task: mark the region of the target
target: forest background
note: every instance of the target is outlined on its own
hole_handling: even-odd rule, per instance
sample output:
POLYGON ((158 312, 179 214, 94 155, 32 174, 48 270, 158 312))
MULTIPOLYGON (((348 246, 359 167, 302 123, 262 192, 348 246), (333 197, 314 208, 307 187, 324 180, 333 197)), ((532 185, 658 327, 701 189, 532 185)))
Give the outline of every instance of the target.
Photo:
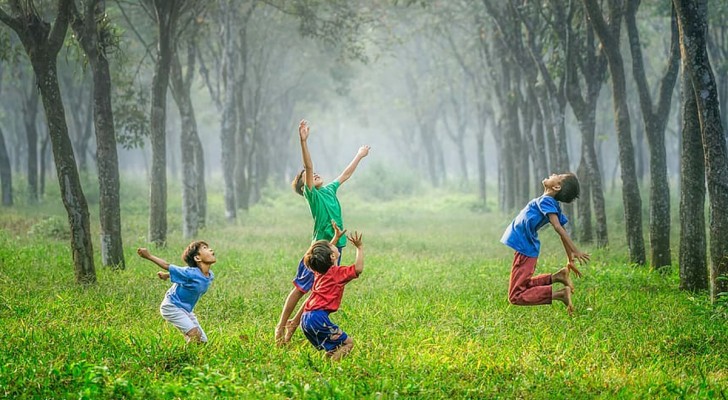
MULTIPOLYGON (((726 397, 726 304, 728 252, 728 162, 726 158, 725 103, 728 96, 726 5, 701 1, 442 2, 194 1, 4 1, 0 1, 0 186, 2 190, 0 277, 4 344, 0 388, 7 397, 211 397, 220 394, 281 397, 474 396, 532 397, 545 390, 557 397, 589 395, 726 397), (330 181, 364 143, 374 148, 342 193, 347 228, 365 231, 371 270, 348 291, 339 319, 362 344, 341 366, 327 364, 302 341, 288 349, 271 349, 272 323, 287 290, 294 263, 308 244, 310 224, 305 205, 286 185, 301 165, 295 127, 302 117, 312 122, 311 148, 316 169, 330 181), (514 213, 538 192, 542 177, 565 170, 578 172, 583 194, 569 213, 572 237, 593 255, 574 320, 549 307, 523 310, 508 306, 504 295, 510 253, 497 240, 514 213), (151 246, 172 261, 190 239, 209 239, 220 255, 219 280, 201 303, 200 313, 218 341, 203 349, 184 348, 155 312, 165 286, 133 254, 137 246, 151 246)), ((544 270, 564 263, 558 242, 545 238, 544 270)))

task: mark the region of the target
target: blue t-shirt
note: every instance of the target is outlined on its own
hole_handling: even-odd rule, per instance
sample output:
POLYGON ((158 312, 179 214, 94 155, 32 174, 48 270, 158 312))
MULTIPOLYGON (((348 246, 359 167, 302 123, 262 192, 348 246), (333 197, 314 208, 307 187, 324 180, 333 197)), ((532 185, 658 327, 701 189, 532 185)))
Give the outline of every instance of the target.
POLYGON ((191 312, 200 298, 208 289, 214 278, 214 273, 209 270, 209 276, 205 276, 199 268, 170 265, 169 267, 170 279, 173 284, 171 288, 167 291, 166 296, 170 299, 171 303, 189 312, 191 312))
POLYGON ((537 231, 550 222, 547 214, 557 214, 559 220, 562 226, 566 224, 568 220, 562 213, 559 203, 554 197, 543 195, 532 200, 524 207, 513 221, 509 225, 501 238, 502 243, 512 248, 516 251, 528 257, 538 257, 540 250, 540 244, 537 231))

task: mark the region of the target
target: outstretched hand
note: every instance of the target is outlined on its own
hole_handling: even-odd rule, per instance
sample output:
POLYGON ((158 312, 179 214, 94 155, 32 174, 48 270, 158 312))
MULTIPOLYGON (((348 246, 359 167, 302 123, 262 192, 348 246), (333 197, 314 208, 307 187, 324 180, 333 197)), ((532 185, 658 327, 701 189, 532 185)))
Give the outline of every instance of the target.
POLYGON ((149 259, 151 256, 151 254, 147 248, 138 248, 137 250, 137 254, 141 257, 145 259, 149 259))
POLYGON ((348 240, 357 248, 361 248, 363 244, 362 241, 362 234, 356 231, 354 233, 347 236, 348 240))
POLYGON ((309 129, 310 129, 307 121, 305 120, 301 120, 299 124, 299 133, 300 139, 301 141, 305 141, 308 139, 309 135, 309 129))
POLYGON ((337 240, 333 242, 338 242, 338 239, 346 233, 347 231, 346 229, 342 230, 339 228, 335 221, 336 220, 331 219, 331 224, 334 230, 334 239, 336 239, 337 240))
POLYGON ((581 263, 586 264, 590 259, 590 255, 587 253, 576 251, 571 255, 575 258, 581 263))
POLYGON ((366 157, 368 155, 371 148, 369 145, 364 145, 360 147, 358 151, 358 155, 362 158, 366 157))

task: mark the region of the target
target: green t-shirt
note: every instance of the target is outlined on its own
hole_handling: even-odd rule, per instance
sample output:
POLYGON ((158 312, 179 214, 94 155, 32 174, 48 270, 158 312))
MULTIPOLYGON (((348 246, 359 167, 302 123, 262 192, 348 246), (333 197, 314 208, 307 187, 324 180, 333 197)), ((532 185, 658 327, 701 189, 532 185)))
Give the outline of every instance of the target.
MULTIPOLYGON (((308 186, 304 185, 303 190, 303 196, 307 201, 314 222, 312 240, 331 240, 334 235, 334 230, 330 223, 332 219, 336 221, 338 227, 343 230, 344 229, 340 204, 336 195, 337 190, 340 185, 338 179, 319 188, 313 187, 309 190, 308 186)), ((346 237, 342 236, 337 244, 337 247, 344 247, 347 241, 346 237)))

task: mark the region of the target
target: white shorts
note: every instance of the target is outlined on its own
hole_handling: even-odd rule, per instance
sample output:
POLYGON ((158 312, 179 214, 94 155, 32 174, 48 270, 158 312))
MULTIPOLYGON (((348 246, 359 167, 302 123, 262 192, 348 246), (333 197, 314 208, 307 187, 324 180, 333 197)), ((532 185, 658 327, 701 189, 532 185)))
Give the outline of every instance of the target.
POLYGON ((205 332, 201 327, 194 313, 185 310, 170 302, 167 296, 165 298, 160 306, 160 312, 164 319, 177 328, 186 336, 188 332, 197 327, 201 333, 201 337, 200 338, 201 342, 208 342, 205 332))

